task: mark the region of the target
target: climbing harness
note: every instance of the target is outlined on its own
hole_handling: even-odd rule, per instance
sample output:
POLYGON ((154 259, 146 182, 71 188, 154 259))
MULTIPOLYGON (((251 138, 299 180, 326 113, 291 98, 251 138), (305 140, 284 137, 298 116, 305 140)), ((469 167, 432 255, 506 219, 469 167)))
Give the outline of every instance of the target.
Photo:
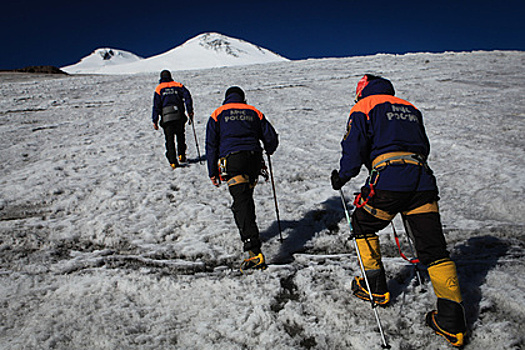
POLYGON ((426 166, 426 161, 424 157, 418 154, 410 152, 390 152, 381 155, 375 158, 372 163, 372 168, 378 171, 389 165, 396 164, 411 164, 415 165, 426 166))
POLYGON ((376 194, 375 187, 378 183, 381 171, 390 165, 397 164, 409 164, 422 166, 424 168, 428 171, 430 171, 423 156, 410 152, 390 152, 381 155, 375 158, 372 163, 372 167, 367 181, 370 191, 364 199, 362 192, 358 193, 356 196, 353 204, 358 208, 362 208, 372 215, 382 220, 392 220, 395 216, 385 211, 372 207, 368 203, 372 197, 376 194))

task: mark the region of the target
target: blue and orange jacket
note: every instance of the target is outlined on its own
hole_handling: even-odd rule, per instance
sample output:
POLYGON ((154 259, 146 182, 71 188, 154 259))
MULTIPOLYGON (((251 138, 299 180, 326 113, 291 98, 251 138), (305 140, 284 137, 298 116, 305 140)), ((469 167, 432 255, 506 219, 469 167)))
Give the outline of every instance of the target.
POLYGON ((193 112, 193 104, 191 95, 188 89, 181 84, 170 79, 161 79, 158 86, 156 87, 153 100, 152 123, 157 124, 163 108, 169 106, 177 106, 180 111, 184 112, 186 106, 186 110, 189 114, 193 112))
POLYGON ((262 141, 265 151, 270 155, 274 153, 278 145, 278 135, 273 127, 261 112, 254 107, 245 103, 238 94, 232 94, 227 97, 222 106, 215 110, 212 114, 207 124, 206 135, 206 154, 209 177, 218 176, 218 159, 239 151, 251 151, 262 152, 260 141, 262 141))
MULTIPOLYGON (((368 170, 372 170, 372 163, 378 156, 393 152, 409 152, 417 154, 426 160, 430 151, 430 144, 424 128, 422 114, 415 106, 404 100, 394 96, 394 89, 390 81, 381 78, 371 80, 363 90, 360 99, 351 110, 345 136, 341 143, 342 149, 339 176, 345 182, 359 174, 361 166, 365 165, 368 170)), ((380 172, 375 184, 376 189, 395 191, 420 191, 437 189, 435 179, 430 170, 421 166, 410 164, 393 164, 383 168, 380 172)))

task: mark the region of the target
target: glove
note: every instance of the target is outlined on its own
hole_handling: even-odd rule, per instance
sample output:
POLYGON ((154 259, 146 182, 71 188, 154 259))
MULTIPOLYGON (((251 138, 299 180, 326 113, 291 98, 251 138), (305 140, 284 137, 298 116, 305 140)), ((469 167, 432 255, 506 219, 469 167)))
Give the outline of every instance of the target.
POLYGON ((260 173, 260 175, 263 176, 266 182, 269 180, 269 174, 268 169, 263 160, 262 162, 260 173))
POLYGON ((221 183, 221 181, 219 177, 217 176, 214 176, 210 177, 210 179, 212 182, 214 186, 219 187, 221 183))
POLYGON ((156 123, 154 123, 153 126, 155 130, 159 130, 158 124, 156 123))
POLYGON ((190 126, 193 122, 194 114, 194 112, 190 112, 192 113, 188 113, 189 120, 188 121, 188 122, 190 126))
POLYGON ((333 170, 331 174, 331 184, 333 189, 336 190, 340 190, 344 185, 345 184, 341 179, 337 170, 333 170))

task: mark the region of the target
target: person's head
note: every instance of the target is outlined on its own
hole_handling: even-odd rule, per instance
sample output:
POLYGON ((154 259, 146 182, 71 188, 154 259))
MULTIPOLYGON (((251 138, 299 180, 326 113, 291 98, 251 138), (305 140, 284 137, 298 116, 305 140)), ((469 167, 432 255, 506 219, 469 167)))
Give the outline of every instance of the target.
POLYGON ((231 86, 233 87, 228 88, 225 94, 225 101, 232 101, 246 103, 245 93, 244 92, 240 87, 236 86, 231 86))
POLYGON ((355 101, 356 102, 367 96, 383 94, 390 95, 394 95, 395 93, 394 87, 390 81, 382 77, 370 74, 365 74, 358 83, 356 88, 355 101))
POLYGON ((172 77, 170 71, 166 70, 163 70, 160 74, 160 79, 163 81, 168 81, 172 80, 172 77))

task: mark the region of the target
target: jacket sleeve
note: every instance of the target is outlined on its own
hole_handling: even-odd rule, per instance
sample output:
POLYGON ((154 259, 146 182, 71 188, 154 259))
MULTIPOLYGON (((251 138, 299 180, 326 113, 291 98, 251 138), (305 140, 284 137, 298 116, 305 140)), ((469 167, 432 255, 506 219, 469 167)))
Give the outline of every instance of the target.
POLYGON ((272 155, 278 147, 278 135, 273 127, 267 119, 263 116, 261 122, 261 126, 262 136, 261 138, 263 142, 264 148, 268 155, 272 155))
POLYGON ((159 115, 161 114, 162 110, 162 104, 160 95, 155 92, 154 95, 153 99, 152 118, 152 122, 155 124, 157 124, 159 119, 159 115))
POLYGON ((342 157, 340 161, 340 167, 339 176, 345 183, 359 174, 362 165, 369 162, 370 147, 367 134, 366 116, 360 112, 355 112, 350 115, 347 128, 347 132, 344 138, 341 142, 342 152, 342 157))
POLYGON ((189 91, 186 87, 183 86, 182 89, 183 97, 185 105, 186 110, 188 114, 194 113, 193 112, 193 103, 191 95, 189 91))
POLYGON ((206 131, 206 157, 207 161, 208 173, 209 177, 217 176, 219 175, 218 170, 219 146, 220 137, 219 130, 219 126, 217 121, 210 117, 207 124, 206 131))

